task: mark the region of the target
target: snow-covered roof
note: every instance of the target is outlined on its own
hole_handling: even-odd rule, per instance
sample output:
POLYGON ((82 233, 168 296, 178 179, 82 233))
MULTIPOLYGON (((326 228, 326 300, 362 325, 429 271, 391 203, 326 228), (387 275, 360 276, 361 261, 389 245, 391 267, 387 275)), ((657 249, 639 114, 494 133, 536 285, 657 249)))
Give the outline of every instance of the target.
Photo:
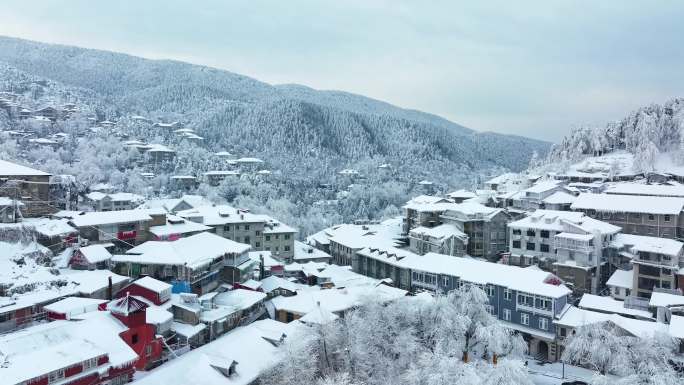
POLYGON ((235 162, 240 163, 263 163, 264 161, 258 158, 252 157, 245 157, 237 159, 236 158, 235 162))
POLYGON ((87 212, 81 215, 74 217, 70 222, 77 227, 93 226, 111 224, 136 222, 151 221, 152 219, 147 213, 141 210, 122 210, 118 211, 94 212, 87 212))
POLYGON ((288 338, 298 338, 296 328, 300 328, 302 324, 296 323, 287 324, 267 319, 254 322, 247 326, 237 328, 206 345, 193 350, 169 362, 136 381, 136 385, 185 385, 189 384, 200 385, 247 385, 253 383, 261 373, 276 363, 279 358, 279 348, 268 339, 278 341, 284 333, 288 338), (236 347, 239 347, 239 354, 236 359, 238 363, 235 375, 227 378, 213 367, 218 360, 229 366, 236 354, 236 347))
POLYGON ((410 231, 411 236, 415 236, 419 237, 426 236, 439 239, 443 239, 452 237, 456 237, 464 239, 468 236, 454 225, 450 224, 444 224, 433 227, 428 227, 420 226, 415 228, 410 231))
POLYGON ((467 199, 476 197, 477 195, 473 192, 462 189, 458 190, 447 194, 448 195, 446 196, 452 199, 467 199))
POLYGON ((261 288, 261 282, 253 279, 250 279, 240 284, 240 286, 242 286, 255 291, 261 288))
POLYGON ((556 231, 559 232, 583 232, 586 234, 592 234, 596 229, 604 234, 615 233, 619 232, 621 228, 612 224, 594 219, 579 212, 575 212, 538 209, 526 217, 508 224, 509 227, 516 228, 525 228, 556 231))
POLYGON ((294 296, 287 297, 279 296, 272 299, 271 303, 276 310, 283 310, 301 315, 302 316, 311 312, 317 309, 319 303, 325 306, 328 311, 335 313, 343 312, 359 305, 367 298, 372 298, 384 301, 391 301, 405 296, 407 292, 400 289, 395 289, 398 291, 387 292, 379 286, 386 286, 381 284, 374 284, 372 285, 363 285, 348 287, 341 289, 336 288, 314 291, 300 291, 294 296))
POLYGON ((399 245, 398 239, 401 237, 401 227, 387 222, 382 224, 368 225, 361 225, 345 224, 334 226, 324 230, 326 235, 329 240, 353 249, 359 249, 373 245, 390 247, 399 245))
POLYGON ((684 197, 684 185, 663 185, 655 184, 633 183, 617 183, 610 186, 606 189, 605 193, 609 194, 628 195, 658 196, 667 197, 684 197))
POLYGON ((110 367, 119 367, 134 363, 139 357, 118 335, 128 329, 107 312, 93 312, 80 316, 84 319, 78 322, 70 321, 56 321, 33 326, 13 333, 0 336, 0 355, 4 363, 0 367, 0 377, 3 383, 12 384, 21 383, 56 370, 79 364, 89 359, 104 355, 108 355, 110 361, 97 369, 106 371, 110 367))
POLYGON ((330 254, 304 243, 299 241, 294 241, 294 260, 296 261, 300 260, 319 259, 328 259, 332 258, 330 254))
POLYGON ((684 296, 666 293, 658 292, 653 292, 649 302, 649 306, 654 307, 661 307, 680 306, 684 305, 684 296))
POLYGON ((633 284, 633 278, 634 270, 616 270, 611 276, 608 280, 606 284, 608 286, 623 288, 627 289, 631 289, 633 284))
POLYGON ((570 204, 575 201, 576 197, 575 196, 564 191, 557 191, 552 194, 542 201, 546 204, 570 204))
POLYGON ((638 252, 644 252, 669 255, 670 256, 677 256, 682 250, 684 243, 672 239, 646 236, 627 234, 620 233, 616 235, 611 243, 611 247, 622 248, 628 248, 628 251, 633 253, 638 252))
POLYGON ((594 210, 602 212, 623 212, 678 215, 684 207, 684 198, 644 196, 609 194, 603 194, 581 193, 570 207, 574 210, 594 210))
POLYGON ((611 313, 633 316, 646 319, 652 318, 652 314, 648 311, 629 308, 626 308, 624 302, 616 300, 611 297, 605 297, 589 294, 584 294, 581 299, 579 305, 580 308, 598 311, 600 312, 611 313))
POLYGON ((44 218, 27 218, 23 219, 22 223, 28 226, 32 226, 38 233, 47 237, 52 237, 71 234, 78 232, 75 228, 69 225, 67 220, 60 220, 44 218))
POLYGON ((151 226, 149 230, 150 233, 158 237, 168 236, 174 234, 182 234, 199 232, 211 230, 211 227, 175 216, 168 215, 166 225, 151 226))
POLYGON ((109 194, 96 191, 94 191, 86 195, 89 199, 95 201, 99 201, 107 198, 112 201, 121 202, 140 202, 144 201, 144 197, 137 194, 122 192, 109 194))
POLYGON ((97 311, 99 305, 107 302, 107 300, 103 300, 91 298, 73 297, 68 297, 64 299, 50 304, 43 307, 44 310, 55 313, 64 314, 68 316, 72 316, 92 311, 97 311))
POLYGON ((294 228, 279 221, 269 217, 267 217, 264 224, 264 228, 263 233, 266 234, 273 234, 294 233, 299 232, 294 228))
POLYGON ((239 176, 240 172, 239 171, 231 170, 211 170, 213 171, 208 171, 203 174, 203 175, 208 176, 239 176))
POLYGON ((202 205, 187 210, 183 210, 176 213, 178 216, 196 221, 205 225, 213 226, 236 223, 255 223, 266 222, 270 217, 254 214, 247 211, 239 209, 226 205, 202 205))
POLYGON ((192 338, 201 332, 205 329, 207 325, 203 323, 199 323, 195 325, 190 325, 190 324, 173 321, 171 327, 172 330, 178 334, 188 339, 192 338))
POLYGON ((24 166, 4 160, 0 160, 0 176, 50 176, 51 174, 28 167, 24 166))
POLYGON ((514 266, 487 262, 469 258, 451 256, 432 253, 417 257, 407 257, 397 261, 401 266, 414 270, 457 277, 466 281, 479 284, 491 284, 506 287, 514 290, 556 298, 570 294, 571 290, 562 284, 556 285, 548 282, 553 282, 555 277, 550 273, 538 270, 526 269, 514 266))
POLYGON ((318 305, 316 308, 299 319, 299 321, 308 324, 326 325, 331 323, 340 318, 339 316, 327 310, 324 306, 318 305))
POLYGON ((490 179, 484 182, 484 184, 500 184, 505 183, 509 181, 518 177, 518 174, 514 173, 505 173, 490 179))
POLYGON ((658 322, 629 318, 616 314, 609 314, 578 308, 573 306, 569 306, 561 315, 560 319, 553 322, 559 325, 575 328, 591 324, 605 322, 610 322, 636 337, 645 338, 652 338, 656 332, 669 333, 668 325, 658 322))
POLYGON ((274 290, 280 288, 288 290, 293 292, 298 288, 295 284, 285 279, 273 275, 266 278, 261 281, 261 288, 264 293, 269 293, 274 290))
POLYGON ((174 241, 148 241, 127 251, 124 255, 116 255, 112 257, 112 262, 126 262, 163 265, 184 265, 190 268, 197 268, 209 264, 215 259, 230 253, 240 254, 249 250, 251 246, 230 240, 208 232, 204 232, 174 241))
POLYGON ((249 259, 255 262, 260 263, 263 257, 264 268, 270 268, 274 266, 283 266, 284 262, 278 259, 274 258, 271 251, 267 251, 263 250, 264 251, 250 251, 248 254, 249 259))
POLYGON ((152 291, 156 293, 162 293, 165 291, 169 291, 172 289, 172 285, 148 276, 146 276, 135 281, 131 283, 144 288, 152 291))
POLYGON ((525 192, 532 193, 541 193, 556 189, 559 187, 560 181, 550 180, 551 181, 547 181, 539 182, 528 188, 524 190, 525 192))
POLYGON ((112 255, 103 245, 99 244, 82 247, 78 250, 86 259, 90 263, 96 263, 104 261, 111 259, 112 255))

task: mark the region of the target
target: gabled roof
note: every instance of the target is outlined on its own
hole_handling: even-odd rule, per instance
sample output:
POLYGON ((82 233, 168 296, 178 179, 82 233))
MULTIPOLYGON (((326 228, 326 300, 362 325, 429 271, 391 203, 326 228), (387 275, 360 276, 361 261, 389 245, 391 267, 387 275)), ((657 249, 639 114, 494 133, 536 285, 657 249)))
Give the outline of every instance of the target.
POLYGON ((616 287, 628 289, 632 288, 634 270, 616 270, 607 281, 606 285, 616 287))
POLYGON ((143 301, 136 298, 133 296, 127 295, 123 297, 115 300, 114 300, 107 305, 107 309, 113 313, 125 316, 140 311, 145 310, 149 305, 143 301))
POLYGON ((24 166, 4 160, 0 160, 0 176, 50 176, 51 174, 28 167, 24 166))
POLYGON ((111 259, 112 255, 103 245, 99 244, 82 247, 78 250, 86 259, 90 263, 96 263, 104 261, 111 259))
POLYGON ((146 276, 135 281, 130 284, 132 284, 145 288, 159 294, 165 291, 169 291, 172 289, 172 285, 148 276, 146 276))
POLYGON ((125 255, 116 255, 111 259, 116 262, 127 262, 147 264, 170 265, 184 265, 190 268, 197 268, 208 265, 215 259, 229 253, 240 254, 249 250, 251 246, 230 240, 208 232, 204 232, 174 241, 148 241, 127 251, 125 255))

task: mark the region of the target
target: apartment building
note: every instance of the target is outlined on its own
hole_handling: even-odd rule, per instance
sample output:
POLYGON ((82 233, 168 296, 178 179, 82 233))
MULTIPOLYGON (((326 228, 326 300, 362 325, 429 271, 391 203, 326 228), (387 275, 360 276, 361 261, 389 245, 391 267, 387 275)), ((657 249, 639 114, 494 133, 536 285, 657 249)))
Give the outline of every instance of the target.
POLYGON ((221 280, 231 283, 240 281, 244 276, 230 269, 237 269, 245 263, 249 262, 248 253, 250 246, 232 241, 207 232, 203 232, 192 236, 174 241, 148 241, 127 251, 126 254, 112 256, 113 270, 129 277, 136 278, 143 276, 150 276, 156 279, 173 284, 177 290, 183 292, 190 291, 201 295, 216 289, 221 280), (227 274, 224 270, 231 270, 227 274))
POLYGON ((622 228, 622 233, 672 239, 679 238, 684 234, 684 220, 681 220, 681 213, 684 206, 684 198, 634 195, 606 194, 599 194, 583 193, 578 196, 571 206, 572 210, 584 213, 593 218, 602 220, 622 228))
MULTIPOLYGON (((420 241, 421 234, 425 233, 426 229, 431 229, 446 224, 454 227, 467 236, 467 245, 465 249, 466 253, 472 256, 494 259, 501 253, 505 251, 507 246, 507 237, 506 224, 510 217, 506 212, 500 209, 485 206, 475 202, 454 203, 450 199, 428 196, 419 196, 408 202, 404 207, 405 214, 403 228, 403 233, 410 236, 411 230, 420 229, 414 233, 414 245, 423 245, 420 241)), ((465 238, 461 235, 458 239, 461 243, 465 238)), ((433 235, 439 235, 437 230, 433 235)))
POLYGON ((178 211, 176 216, 211 227, 216 234, 225 238, 238 242, 250 245, 254 251, 270 251, 273 256, 290 262, 294 255, 294 242, 297 230, 278 221, 268 216, 253 214, 248 210, 238 209, 225 205, 203 205, 187 210, 178 211))
POLYGON ((613 241, 612 246, 617 252, 626 256, 631 260, 633 272, 631 274, 632 278, 630 294, 638 297, 649 298, 655 290, 671 291, 677 289, 684 289, 684 243, 671 239, 625 234, 619 234, 613 241))
POLYGON ((0 195, 17 201, 21 201, 24 205, 22 212, 23 216, 38 216, 56 211, 50 209, 51 204, 50 199, 50 174, 35 169, 10 162, 4 160, 0 160, 0 195))
POLYGON ((463 256, 466 252, 468 244, 468 236, 456 226, 451 224, 443 224, 432 228, 420 226, 409 231, 410 250, 419 254, 425 254, 430 252, 455 256, 463 256))
POLYGON ((86 195, 87 203, 92 207, 94 211, 108 211, 131 210, 139 206, 144 201, 144 197, 136 194, 128 193, 115 193, 109 194, 95 191, 86 195))
POLYGON ((523 266, 537 265, 554 273, 572 286, 576 292, 596 293, 602 288, 611 272, 608 266, 608 249, 615 235, 619 233, 620 228, 605 222, 599 221, 578 212, 573 212, 546 210, 537 210, 529 216, 509 224, 510 238, 508 264, 523 266))
POLYGON ((73 226, 78 229, 80 237, 86 239, 92 243, 99 243, 112 242, 120 249, 127 249, 133 246, 143 243, 149 239, 149 230, 150 226, 156 224, 157 220, 166 222, 164 213, 160 217, 149 215, 148 210, 122 210, 120 211, 94 212, 84 213, 80 215, 76 215, 69 223, 73 226))
POLYGON ((530 354, 546 360, 557 360, 559 356, 555 340, 555 329, 554 320, 558 319, 564 307, 568 304, 571 291, 553 274, 535 269, 529 269, 466 258, 429 253, 421 256, 403 250, 389 249, 364 248, 357 253, 357 262, 354 266, 354 271, 375 278, 391 278, 397 287, 413 291, 429 291, 446 293, 466 285, 475 285, 484 290, 488 295, 491 314, 507 326, 520 332, 528 342, 530 354))

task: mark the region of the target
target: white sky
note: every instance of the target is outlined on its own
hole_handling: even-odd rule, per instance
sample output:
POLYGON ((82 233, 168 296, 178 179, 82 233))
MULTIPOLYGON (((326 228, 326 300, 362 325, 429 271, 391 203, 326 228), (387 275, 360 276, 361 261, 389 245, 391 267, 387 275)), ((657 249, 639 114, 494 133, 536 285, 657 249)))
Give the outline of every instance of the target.
POLYGON ((602 123, 622 117, 637 107, 684 95, 684 43, 684 2, 673 0, 653 2, 639 0, 565 1, 472 1, 348 0, 342 1, 306 0, 194 0, 126 0, 106 1, 84 0, 4 0, 0 9, 0 35, 123 52, 150 58, 170 58, 218 67, 271 83, 297 83, 320 89, 336 89, 361 94, 401 106, 434 113, 477 130, 516 134, 557 141, 574 125, 602 123))

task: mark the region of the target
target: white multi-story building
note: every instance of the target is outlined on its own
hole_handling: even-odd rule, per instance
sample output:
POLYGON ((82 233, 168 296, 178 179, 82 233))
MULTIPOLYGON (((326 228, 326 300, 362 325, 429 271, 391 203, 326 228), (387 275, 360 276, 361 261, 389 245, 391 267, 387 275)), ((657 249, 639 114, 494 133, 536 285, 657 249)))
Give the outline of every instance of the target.
POLYGON ((508 264, 524 266, 539 264, 554 271, 559 277, 574 285, 575 290, 587 292, 596 292, 606 280, 609 273, 607 268, 608 256, 607 250, 614 236, 620 231, 619 227, 593 219, 580 213, 563 211, 537 210, 529 216, 509 224, 510 238, 509 245, 510 255, 508 264))

